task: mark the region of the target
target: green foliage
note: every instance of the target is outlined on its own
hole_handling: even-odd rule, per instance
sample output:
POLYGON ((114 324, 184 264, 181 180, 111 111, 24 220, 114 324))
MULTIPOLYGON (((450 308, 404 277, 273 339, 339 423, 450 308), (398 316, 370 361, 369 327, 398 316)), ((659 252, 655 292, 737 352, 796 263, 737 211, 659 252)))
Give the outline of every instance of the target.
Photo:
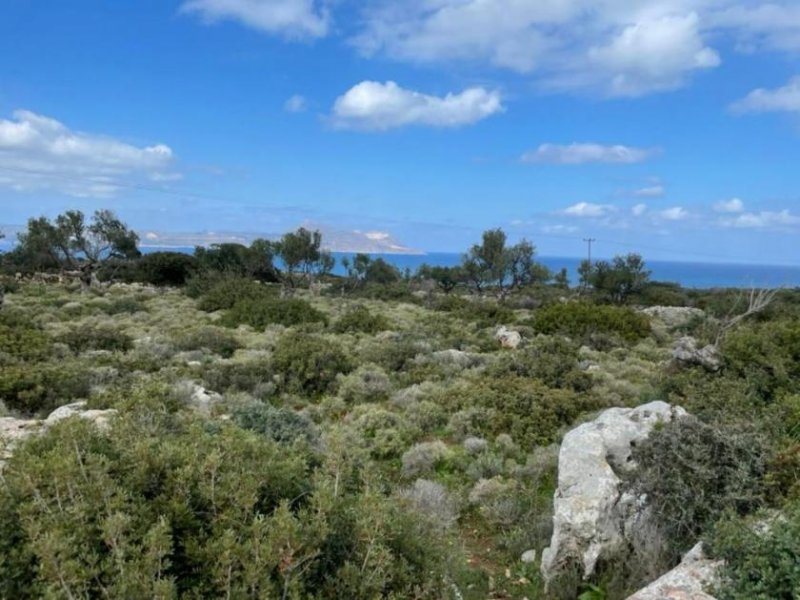
POLYGON ((34 366, 23 364, 4 366, 0 371, 0 399, 8 408, 28 414, 46 413, 72 400, 86 397, 89 393, 91 377, 89 372, 79 369, 72 365, 40 363, 34 366))
POLYGON ((601 407, 595 399, 583 394, 579 395, 569 390, 554 389, 537 380, 513 376, 508 376, 500 379, 488 378, 477 379, 466 384, 453 386, 444 392, 438 400, 452 409, 469 409, 477 411, 469 429, 464 430, 465 434, 494 437, 502 433, 510 434, 514 441, 524 447, 547 445, 557 440, 560 428, 570 424, 581 414, 601 407))
POLYGON ((501 324, 507 324, 515 322, 515 316, 513 311, 505 305, 490 301, 468 301, 468 303, 454 313, 459 319, 470 322, 474 322, 481 328, 497 326, 501 324))
POLYGON ((591 286, 600 297, 618 304, 624 304, 631 298, 644 290, 649 281, 650 271, 646 270, 644 262, 640 254, 631 253, 623 256, 615 256, 612 262, 604 261, 591 262, 582 260, 579 270, 582 284, 591 286))
POLYGON ((635 342, 650 335, 650 324, 647 317, 629 308, 621 307, 596 305, 580 302, 570 302, 551 305, 536 311, 530 324, 536 332, 552 335, 557 334, 566 335, 587 342, 591 342, 592 337, 598 335, 611 335, 627 342, 635 342))
POLYGON ((787 506, 781 516, 760 515, 750 519, 742 519, 730 514, 716 526, 711 537, 711 550, 714 556, 725 561, 722 571, 722 582, 714 592, 714 596, 720 600, 793 600, 800 596, 800 570, 797 565, 800 554, 800 505, 796 502, 787 506))
POLYGON ((362 305, 358 305, 351 308, 333 324, 333 331, 337 333, 359 332, 363 333, 374 334, 389 329, 389 324, 387 319, 382 315, 374 314, 366 307, 362 305))
POLYGON ((223 275, 217 274, 191 280, 187 289, 187 293, 196 297, 200 297, 197 308, 209 312, 230 308, 238 302, 249 299, 257 299, 274 296, 275 292, 253 280, 237 276, 223 275))
POLYGON ((76 327, 57 337, 58 341, 66 344, 75 352, 79 353, 91 350, 101 350, 127 352, 133 348, 133 339, 128 335, 111 326, 98 326, 89 324, 76 327))
POLYGON ((577 345, 561 336, 537 336, 527 346, 512 353, 504 353, 497 363, 493 365, 489 372, 496 377, 511 375, 538 379, 550 387, 557 388, 569 388, 583 393, 592 387, 592 377, 579 368, 577 345))
POLYGON ((507 238, 505 232, 498 228, 483 232, 481 244, 474 245, 464 257, 459 275, 478 292, 494 287, 502 298, 508 291, 550 279, 551 275, 548 269, 534 260, 536 249, 532 243, 524 239, 515 245, 506 247, 507 238))
POLYGON ((289 391, 315 396, 321 395, 330 389, 335 382, 338 374, 347 373, 352 369, 350 359, 337 344, 321 337, 304 334, 291 334, 282 336, 277 343, 272 357, 273 369, 283 377, 283 385, 289 391))
POLYGON ((7 361, 32 361, 43 360, 51 353, 51 342, 46 333, 21 319, 15 319, 0 312, 0 364, 7 361))
POLYGON ((290 444, 298 440, 303 440, 310 444, 317 444, 319 437, 319 432, 311 420, 306 416, 286 408, 276 408, 266 403, 250 403, 234 410, 232 416, 235 423, 244 429, 254 431, 267 436, 277 442, 290 444))
POLYGON ((657 526, 672 553, 671 558, 676 559, 694 543, 727 510, 743 515, 752 512, 764 502, 764 480, 767 449, 766 442, 760 435, 739 427, 705 424, 692 416, 672 421, 653 431, 648 439, 634 448, 632 458, 638 466, 628 483, 636 494, 646 494, 657 526))
POLYGON ((726 368, 729 373, 746 381, 759 396, 769 400, 783 392, 796 393, 800 391, 800 321, 794 320, 783 319, 766 322, 743 325, 726 335, 722 348, 726 363, 726 368))
POLYGON ((137 262, 137 280, 159 286, 183 286, 198 267, 198 261, 193 257, 183 253, 163 251, 146 254, 137 262))
POLYGON ((226 330, 215 327, 208 326, 203 328, 193 329, 188 331, 178 336, 175 342, 178 349, 186 351, 206 349, 225 358, 230 358, 241 346, 235 336, 226 330))
POLYGON ((290 326, 311 323, 327 323, 327 317, 304 300, 295 298, 279 298, 263 295, 261 297, 247 298, 237 301, 223 316, 219 323, 229 327, 234 327, 245 324, 261 331, 271 324, 279 324, 290 326))
POLYGON ((261 239, 257 239, 248 247, 241 244, 233 243, 214 244, 207 248, 199 246, 195 248, 194 256, 198 267, 201 272, 214 272, 266 282, 277 282, 279 278, 277 270, 273 264, 275 249, 275 243, 261 239))

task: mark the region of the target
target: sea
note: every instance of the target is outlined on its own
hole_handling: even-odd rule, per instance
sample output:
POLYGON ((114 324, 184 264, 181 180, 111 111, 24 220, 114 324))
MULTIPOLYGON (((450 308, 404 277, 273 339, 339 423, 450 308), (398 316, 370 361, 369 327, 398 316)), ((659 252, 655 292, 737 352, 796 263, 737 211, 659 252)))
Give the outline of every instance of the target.
MULTIPOLYGON (((682 262, 646 260, 646 266, 651 272, 651 280, 678 283, 683 287, 701 289, 722 287, 739 288, 762 287, 800 287, 800 266, 791 266, 721 263, 682 262)), ((461 264, 462 254, 432 252, 424 254, 369 254, 373 258, 381 258, 398 268, 403 273, 407 268, 413 273, 423 264, 448 267, 461 264)), ((572 286, 578 283, 577 270, 581 262, 582 258, 570 257, 539 256, 537 260, 555 272, 567 268, 572 286)), ((353 258, 354 253, 332 253, 336 260, 335 274, 344 275, 345 271, 341 258, 353 258)), ((168 249, 142 246, 141 250, 145 253, 168 249)), ((189 253, 193 252, 193 248, 181 247, 168 250, 189 253)))
MULTIPOLYGON (((646 260, 646 266, 651 272, 651 279, 655 281, 679 283, 682 287, 703 289, 707 288, 800 287, 800 265, 793 266, 757 264, 713 263, 646 260)), ((413 273, 423 264, 434 266, 454 266, 460 264, 463 254, 455 253, 431 252, 423 254, 369 254, 373 258, 381 258, 398 268, 402 273, 408 269, 413 273)), ((563 267, 567 269, 571 284, 575 285, 578 281, 577 270, 582 258, 571 257, 541 256, 536 259, 555 272, 560 271, 563 267)), ((145 253, 160 251, 175 251, 190 254, 194 253, 194 247, 165 247, 143 246, 139 248, 145 253)), ((336 259, 335 274, 342 275, 346 274, 342 262, 344 257, 352 258, 355 253, 332 253, 336 259)), ((12 247, 8 240, 1 240, 0 250, 7 250, 12 247)))

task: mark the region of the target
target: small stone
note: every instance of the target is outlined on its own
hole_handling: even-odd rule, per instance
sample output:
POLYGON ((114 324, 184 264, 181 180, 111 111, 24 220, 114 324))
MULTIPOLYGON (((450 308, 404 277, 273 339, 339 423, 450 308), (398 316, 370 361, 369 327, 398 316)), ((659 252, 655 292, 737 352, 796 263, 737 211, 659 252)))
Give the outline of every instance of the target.
POLYGON ((520 558, 521 562, 526 563, 534 563, 536 560, 537 554, 536 550, 531 549, 523 552, 520 558))

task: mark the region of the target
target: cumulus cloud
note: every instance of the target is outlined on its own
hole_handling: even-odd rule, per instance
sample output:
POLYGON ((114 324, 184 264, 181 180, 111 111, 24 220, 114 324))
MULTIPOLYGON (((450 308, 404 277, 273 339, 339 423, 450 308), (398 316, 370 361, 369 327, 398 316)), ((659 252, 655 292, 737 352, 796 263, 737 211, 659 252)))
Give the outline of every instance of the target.
POLYGON ((308 108, 308 103, 305 97, 301 95, 296 94, 287 99, 284 105, 284 109, 288 112, 293 113, 298 113, 305 112, 308 108))
POLYGON ((657 154, 657 150, 653 149, 635 148, 622 145, 604 145, 593 143, 575 143, 568 145, 548 144, 541 144, 536 150, 523 154, 521 161, 529 163, 540 163, 572 165, 591 163, 630 164, 642 162, 657 154))
POLYGON ((204 22, 211 23, 227 20, 237 21, 251 28, 271 34, 281 34, 288 37, 301 38, 321 38, 329 32, 329 14, 323 4, 314 0, 188 0, 181 5, 181 12, 198 15, 204 22))
POLYGON ((664 196, 666 189, 661 185, 654 185, 634 190, 632 193, 633 196, 639 198, 656 198, 664 196))
POLYGON ((722 220, 721 225, 728 227, 758 229, 780 229, 795 228, 800 226, 800 216, 791 213, 788 209, 776 212, 770 211, 753 212, 740 214, 735 217, 722 220))
POLYGON ((504 110, 500 94, 480 87, 469 88, 458 94, 450 93, 442 97, 429 95, 403 88, 391 80, 387 82, 364 81, 354 86, 335 101, 332 113, 332 123, 339 128, 379 131, 413 125, 447 128, 453 128, 472 124, 504 110))
POLYGON ((688 211, 682 207, 678 206, 663 210, 658 213, 661 218, 665 220, 674 221, 678 221, 686 219, 689 215, 688 211))
POLYGON ((605 205, 583 202, 579 202, 561 211, 561 214, 568 216, 586 218, 594 218, 603 217, 611 213, 616 212, 616 208, 611 205, 605 205))
POLYGON ((718 202, 712 207, 716 212, 725 213, 740 213, 744 211, 744 204, 742 200, 738 198, 732 198, 728 200, 718 202))
POLYGON ((737 113, 780 112, 800 112, 800 76, 795 76, 786 85, 775 89, 758 88, 750 92, 747 96, 731 105, 731 109, 737 113))
POLYGON ((733 0, 618 0, 599 3, 594 0, 540 0, 536 2, 513 0, 410 0, 401 3, 383 0, 367 11, 366 28, 354 37, 353 43, 366 55, 382 53, 399 60, 426 63, 460 60, 482 62, 523 73, 533 73, 546 85, 559 88, 592 89, 611 96, 636 96, 680 87, 691 73, 717 67, 721 62, 718 53, 706 44, 702 17, 698 10, 709 5, 733 0))
POLYGON ((180 176, 171 170, 174 160, 172 151, 167 145, 159 144, 143 147, 133 145, 105 136, 74 131, 55 119, 24 110, 14 111, 12 119, 0 119, 0 185, 20 191, 50 189, 77 196, 108 197, 117 193, 122 176, 132 176, 157 181, 170 180, 180 176))

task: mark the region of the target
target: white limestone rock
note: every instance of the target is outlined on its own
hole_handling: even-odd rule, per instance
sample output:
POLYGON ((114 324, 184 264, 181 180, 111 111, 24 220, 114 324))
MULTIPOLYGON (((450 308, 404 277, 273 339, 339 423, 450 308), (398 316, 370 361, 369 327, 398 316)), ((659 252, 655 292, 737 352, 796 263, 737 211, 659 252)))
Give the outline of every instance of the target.
POLYGON ((520 345, 522 338, 519 332, 507 329, 505 326, 501 326, 497 331, 494 338, 499 342, 502 347, 508 349, 515 349, 520 345))
POLYGON ((636 408, 612 408, 601 413, 595 420, 579 426, 565 435, 559 452, 558 485, 554 498, 554 528, 550 546, 543 551, 541 568, 546 581, 554 575, 564 560, 574 558, 581 559, 585 578, 592 574, 601 555, 612 553, 626 541, 626 531, 633 529, 644 508, 640 500, 620 492, 621 475, 634 467, 631 456, 634 445, 646 439, 656 424, 685 416, 687 411, 660 401, 655 401, 636 408))
POLYGON ((680 564, 643 589, 630 596, 626 600, 716 600, 706 590, 712 588, 718 580, 722 561, 714 561, 705 556, 702 543, 698 543, 695 547, 686 554, 680 564))

